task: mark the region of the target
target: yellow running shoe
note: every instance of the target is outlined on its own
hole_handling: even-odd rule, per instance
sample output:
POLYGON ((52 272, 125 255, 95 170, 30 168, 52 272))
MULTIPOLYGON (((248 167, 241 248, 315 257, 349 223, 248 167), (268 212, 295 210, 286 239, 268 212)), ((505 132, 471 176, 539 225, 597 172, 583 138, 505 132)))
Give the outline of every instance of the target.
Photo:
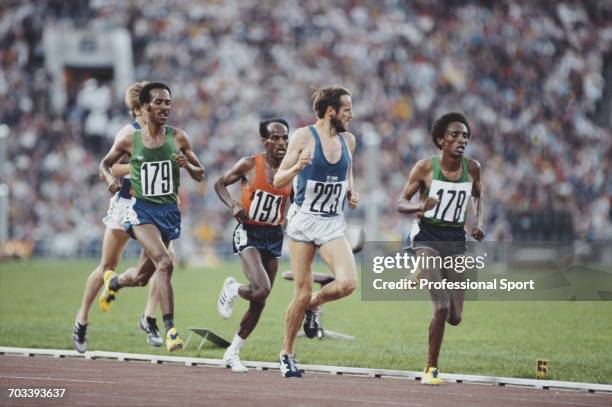
POLYGON ((110 270, 104 271, 104 290, 99 298, 99 307, 102 312, 106 312, 110 309, 112 305, 112 301, 115 301, 116 292, 109 289, 110 280, 117 275, 114 271, 110 270))
POLYGON ((430 367, 426 368, 424 373, 421 379, 421 383, 423 384, 430 385, 440 385, 444 383, 443 380, 438 377, 439 373, 438 368, 436 367, 430 367))
POLYGON ((422 271, 419 271, 416 276, 415 279, 417 285, 420 285, 420 282, 422 278, 422 273, 423 275, 422 271))
POLYGON ((167 350, 170 352, 182 349, 183 345, 183 342, 178 333, 175 327, 173 327, 167 332, 166 343, 167 350))

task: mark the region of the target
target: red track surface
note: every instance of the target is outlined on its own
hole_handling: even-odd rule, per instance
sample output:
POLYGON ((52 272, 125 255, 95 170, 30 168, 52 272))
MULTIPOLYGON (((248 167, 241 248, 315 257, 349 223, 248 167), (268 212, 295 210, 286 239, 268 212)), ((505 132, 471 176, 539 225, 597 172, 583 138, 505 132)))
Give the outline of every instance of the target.
POLYGON ((176 405, 229 406, 233 407, 248 406, 282 407, 317 406, 349 407, 372 406, 471 406, 612 406, 612 394, 549 390, 469 384, 447 384, 434 388, 404 379, 356 377, 308 373, 301 379, 284 379, 278 371, 252 371, 247 374, 236 374, 227 369, 200 366, 194 367, 166 363, 161 365, 142 362, 123 362, 103 360, 65 359, 42 357, 6 356, 0 356, 0 405, 48 405, 129 406, 176 405), (63 399, 28 399, 8 398, 8 388, 67 388, 63 399))

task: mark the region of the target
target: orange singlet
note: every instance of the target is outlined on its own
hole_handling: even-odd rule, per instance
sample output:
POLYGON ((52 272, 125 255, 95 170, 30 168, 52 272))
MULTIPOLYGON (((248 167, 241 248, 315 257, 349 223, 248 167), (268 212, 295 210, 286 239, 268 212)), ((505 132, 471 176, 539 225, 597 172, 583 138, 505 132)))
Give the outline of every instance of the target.
POLYGON ((241 197, 240 201, 242 206, 249 215, 249 220, 246 224, 267 225, 281 225, 284 221, 285 206, 292 189, 291 185, 283 188, 274 188, 267 180, 265 169, 265 153, 254 155, 255 163, 255 172, 253 181, 251 186, 247 182, 243 182, 241 186, 241 197))

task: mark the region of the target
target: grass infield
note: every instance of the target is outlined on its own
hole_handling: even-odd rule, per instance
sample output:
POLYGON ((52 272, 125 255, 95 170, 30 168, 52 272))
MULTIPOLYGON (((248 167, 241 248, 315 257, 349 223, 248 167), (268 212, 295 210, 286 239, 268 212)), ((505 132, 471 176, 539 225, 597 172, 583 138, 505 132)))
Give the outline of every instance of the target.
MULTIPOLYGON (((547 359, 549 363, 549 379, 611 384, 612 380, 612 302, 466 302, 462 322, 458 327, 447 326, 439 365, 441 372, 513 377, 535 378, 536 359, 547 359)), ((323 340, 299 338, 296 347, 297 360, 302 363, 407 370, 423 370, 426 360, 428 327, 431 316, 431 305, 427 302, 362 302, 358 291, 348 298, 325 305, 324 324, 326 328, 356 336, 354 341, 323 340)), ((37 260, 26 262, 0 262, 0 346, 71 349, 71 333, 87 276, 95 266, 95 262, 70 260, 37 260)), ((216 268, 175 269, 173 280, 175 299, 175 322, 184 339, 188 336, 188 327, 207 327, 231 341, 248 303, 238 298, 232 318, 224 320, 217 315, 216 302, 223 280, 230 275, 246 282, 238 261, 219 264, 216 268)), ((88 335, 89 349, 136 353, 167 354, 164 348, 151 348, 136 324, 144 308, 147 290, 140 288, 122 289, 109 313, 100 313, 96 302, 92 308, 88 335)), ((244 360, 276 361, 282 342, 285 312, 292 293, 292 283, 282 279, 280 273, 290 268, 287 263, 283 263, 259 324, 240 353, 244 360)), ((199 341, 192 341, 187 349, 174 353, 178 356, 222 358, 223 350, 208 344, 199 352, 195 351, 199 341)), ((325 265, 316 265, 314 271, 325 271, 325 265)), ((124 261, 121 270, 133 263, 124 261)))

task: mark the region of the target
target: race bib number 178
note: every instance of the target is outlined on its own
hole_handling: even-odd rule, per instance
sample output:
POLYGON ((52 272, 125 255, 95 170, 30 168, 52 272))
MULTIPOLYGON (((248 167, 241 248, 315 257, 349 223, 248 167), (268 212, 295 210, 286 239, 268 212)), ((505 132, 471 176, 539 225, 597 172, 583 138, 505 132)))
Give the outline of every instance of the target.
POLYGON ((447 222, 455 223, 459 223, 463 222, 465 218, 465 214, 468 204, 468 199, 471 194, 472 186, 472 182, 466 182, 456 183, 437 180, 433 180, 428 197, 433 197, 437 198, 438 202, 436 206, 424 214, 425 217, 447 222))

